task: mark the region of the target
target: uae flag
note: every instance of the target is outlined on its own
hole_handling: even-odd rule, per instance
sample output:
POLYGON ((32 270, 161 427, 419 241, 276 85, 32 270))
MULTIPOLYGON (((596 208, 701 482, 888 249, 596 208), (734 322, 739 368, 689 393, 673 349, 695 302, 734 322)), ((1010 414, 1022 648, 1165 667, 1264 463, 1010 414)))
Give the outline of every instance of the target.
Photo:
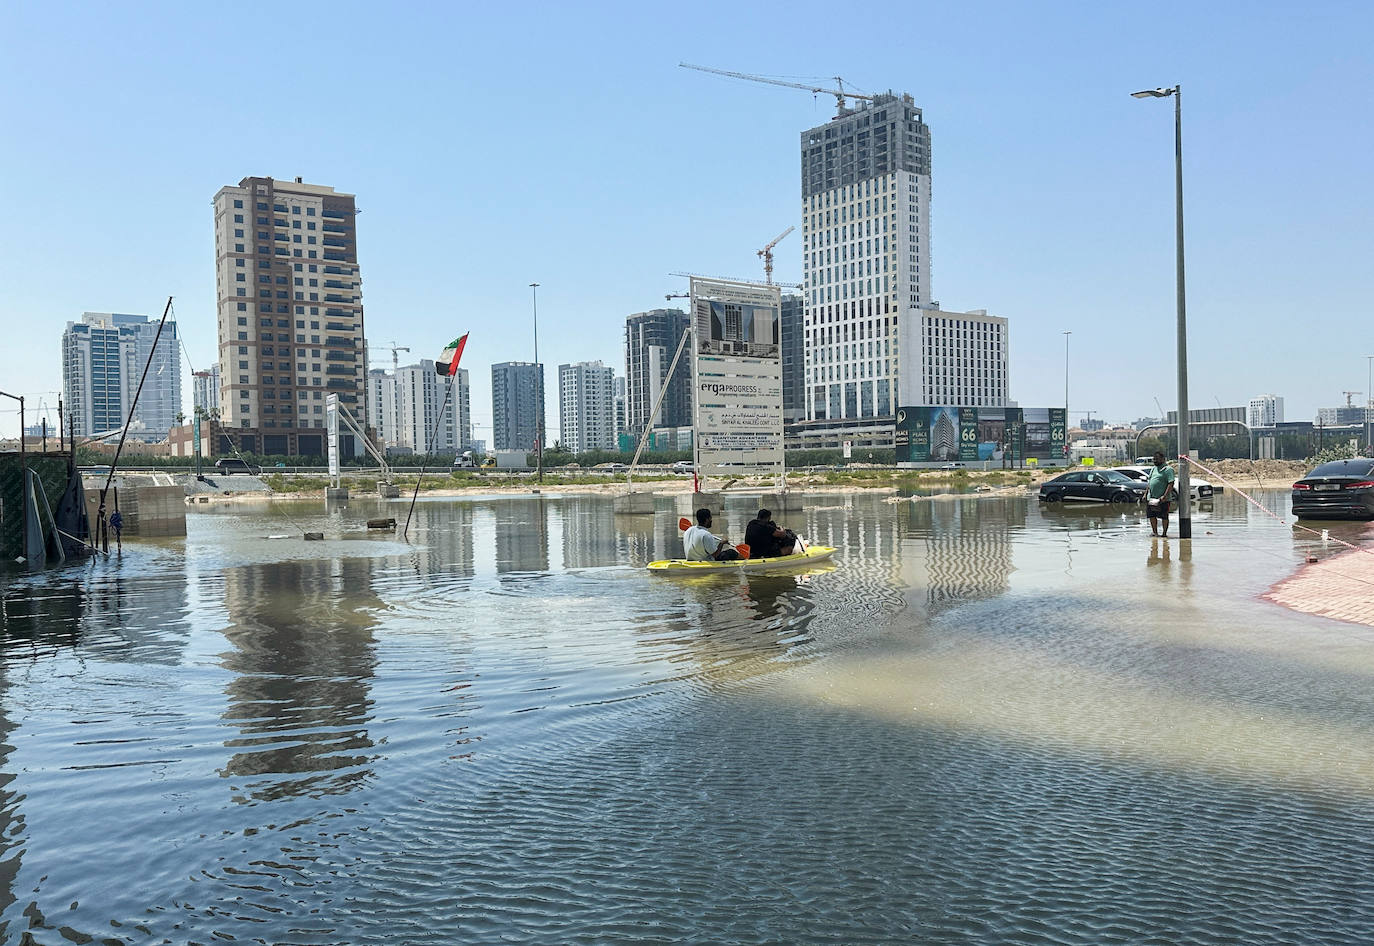
POLYGON ((455 376, 458 369, 459 364, 469 333, 465 333, 464 335, 456 339, 447 346, 435 363, 436 373, 441 376, 455 376))

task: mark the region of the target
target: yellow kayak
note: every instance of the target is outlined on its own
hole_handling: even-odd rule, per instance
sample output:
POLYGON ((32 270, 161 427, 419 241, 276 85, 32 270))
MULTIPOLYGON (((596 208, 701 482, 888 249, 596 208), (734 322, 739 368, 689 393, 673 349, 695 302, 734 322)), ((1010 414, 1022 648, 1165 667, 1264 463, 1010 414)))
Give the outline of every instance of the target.
POLYGON ((808 546, 804 551, 787 556, 735 560, 731 561, 691 561, 680 559, 655 561, 648 564, 647 568, 651 571, 678 574, 703 574, 728 571, 748 573, 755 573, 807 566, 827 561, 836 553, 836 548, 823 546, 808 546))

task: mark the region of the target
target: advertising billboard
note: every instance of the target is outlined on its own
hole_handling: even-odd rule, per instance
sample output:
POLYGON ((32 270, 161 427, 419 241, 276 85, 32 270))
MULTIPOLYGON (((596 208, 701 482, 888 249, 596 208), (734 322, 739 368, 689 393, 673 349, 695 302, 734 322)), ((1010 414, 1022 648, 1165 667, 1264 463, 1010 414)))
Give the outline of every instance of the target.
POLYGON ((751 283, 692 277, 690 292, 693 327, 694 442, 698 472, 703 475, 780 474, 784 473, 781 353, 778 338, 781 301, 779 288, 751 283))
POLYGON ((926 405, 898 408, 894 441, 897 462, 930 463, 961 463, 992 462, 1019 467, 1032 458, 1038 463, 1062 462, 1065 455, 1065 413, 1063 408, 981 408, 926 405))

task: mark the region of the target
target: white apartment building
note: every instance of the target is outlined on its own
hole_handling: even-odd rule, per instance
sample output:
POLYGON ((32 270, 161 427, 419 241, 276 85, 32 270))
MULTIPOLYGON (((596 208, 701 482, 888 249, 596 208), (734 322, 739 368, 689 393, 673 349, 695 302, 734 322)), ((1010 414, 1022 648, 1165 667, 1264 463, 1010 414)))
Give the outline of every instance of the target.
POLYGON ((385 446, 398 446, 397 399, 396 375, 383 369, 373 369, 369 371, 367 382, 367 426, 371 428, 380 442, 385 446))
POLYGON ((125 424, 142 378, 143 385, 129 430, 129 438, 151 442, 165 441, 181 410, 181 361, 176 322, 168 320, 158 338, 158 323, 140 315, 85 312, 80 322, 68 322, 62 337, 63 382, 64 402, 76 436, 88 436, 117 429, 125 424))
POLYGON ((1284 398, 1270 394, 1265 394, 1250 399, 1247 412, 1248 418, 1248 427, 1271 427, 1284 421, 1284 398))
MULTIPOLYGON (((325 186, 247 176, 237 185, 223 187, 214 197, 221 423, 235 430, 236 449, 266 455, 324 455, 325 395, 335 393, 357 421, 365 415, 365 349, 354 197, 325 186)), ((362 451, 351 434, 342 433, 340 442, 346 456, 362 451)))
POLYGON ((220 409, 220 369, 218 363, 214 363, 208 370, 194 371, 193 376, 193 409, 205 415, 220 409))
POLYGON ((599 361, 559 365, 559 379, 560 441, 565 450, 576 453, 592 450, 617 450, 614 370, 599 361))
POLYGON ((628 398, 627 393, 627 379, 621 375, 614 378, 614 394, 615 432, 618 444, 620 436, 626 433, 628 428, 627 407, 628 398))
POLYGON ((953 312, 931 308, 909 310, 901 315, 899 336, 906 340, 911 354, 902 362, 899 380, 899 395, 901 405, 919 405, 1004 407, 1008 405, 1008 355, 1009 327, 1006 319, 988 315, 985 310, 953 312))
POLYGON ((397 445, 409 447, 417 454, 454 454, 470 448, 472 437, 470 406, 470 379, 467 369, 461 369, 453 380, 451 396, 449 378, 437 375, 433 360, 423 359, 417 364, 398 368, 395 375, 397 445))

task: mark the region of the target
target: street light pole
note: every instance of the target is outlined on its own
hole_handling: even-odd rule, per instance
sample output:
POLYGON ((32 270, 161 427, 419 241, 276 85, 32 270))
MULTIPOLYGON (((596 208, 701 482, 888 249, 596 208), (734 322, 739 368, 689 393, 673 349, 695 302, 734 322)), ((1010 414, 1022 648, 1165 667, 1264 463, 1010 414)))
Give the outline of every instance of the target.
POLYGON ((544 417, 543 372, 538 355, 537 306, 537 288, 541 285, 533 281, 530 285, 532 292, 534 357, 534 361, 538 372, 538 387, 536 391, 536 445, 538 480, 542 485, 543 475, 542 457, 544 446, 544 417))
POLYGON ((1069 343, 1072 332, 1067 330, 1062 333, 1065 338, 1065 401, 1064 410, 1065 438, 1067 443, 1067 433, 1070 425, 1069 420, 1069 343))
POLYGON ((1181 128, 1181 85, 1170 88, 1160 88, 1132 93, 1133 97, 1175 97, 1176 265, 1177 320, 1177 378, 1178 396, 1177 451, 1181 460, 1177 481, 1177 491, 1179 499, 1179 537, 1185 539, 1192 538, 1190 478, 1189 426, 1186 331, 1186 311, 1181 128))
POLYGON ((28 545, 29 523, 29 491, 27 473, 25 441, 25 401, 23 396, 19 396, 0 391, 0 395, 18 401, 20 422, 19 441, 21 499, 24 534, 23 547, 23 554, 26 558, 29 553, 28 545))
POLYGON ((1374 421, 1374 355, 1367 355, 1368 370, 1367 389, 1368 394, 1365 412, 1365 443, 1366 457, 1374 453, 1374 437, 1371 433, 1371 425, 1374 421))

